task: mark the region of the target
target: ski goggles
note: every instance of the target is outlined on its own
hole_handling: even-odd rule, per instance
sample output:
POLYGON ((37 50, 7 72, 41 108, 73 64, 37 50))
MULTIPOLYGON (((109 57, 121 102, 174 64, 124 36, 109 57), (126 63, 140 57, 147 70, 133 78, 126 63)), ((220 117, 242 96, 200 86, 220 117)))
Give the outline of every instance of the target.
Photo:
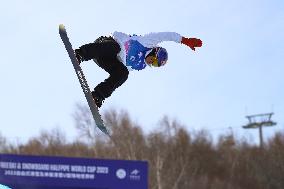
POLYGON ((152 65, 155 67, 159 67, 158 60, 158 59, 155 55, 152 60, 152 65))
POLYGON ((167 61, 168 57, 168 55, 166 49, 165 49, 161 47, 157 47, 156 50, 155 56, 153 57, 153 61, 152 65, 155 67, 159 67, 165 65, 167 61))

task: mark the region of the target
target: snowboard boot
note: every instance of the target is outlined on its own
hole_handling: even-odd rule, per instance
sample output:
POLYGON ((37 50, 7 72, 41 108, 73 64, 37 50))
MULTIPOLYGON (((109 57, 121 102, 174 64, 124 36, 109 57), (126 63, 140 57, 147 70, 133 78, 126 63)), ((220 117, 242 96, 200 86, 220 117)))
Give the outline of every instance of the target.
POLYGON ((82 56, 81 49, 75 49, 75 55, 77 60, 79 64, 84 61, 83 57, 82 56))
POLYGON ((104 98, 101 96, 103 95, 101 95, 97 92, 96 91, 92 91, 92 95, 94 100, 97 107, 100 108, 102 105, 104 101, 104 98))

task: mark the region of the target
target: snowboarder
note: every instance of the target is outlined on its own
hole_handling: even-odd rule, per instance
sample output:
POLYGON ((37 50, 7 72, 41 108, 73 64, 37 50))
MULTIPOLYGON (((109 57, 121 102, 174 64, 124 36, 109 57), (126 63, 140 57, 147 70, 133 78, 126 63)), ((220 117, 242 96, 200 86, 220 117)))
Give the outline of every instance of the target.
POLYGON ((143 36, 134 35, 130 35, 120 32, 114 32, 113 35, 108 37, 102 36, 95 40, 95 42, 83 45, 74 51, 79 64, 92 59, 103 69, 111 75, 102 82, 96 86, 92 92, 93 97, 97 106, 101 108, 103 101, 112 94, 114 90, 123 84, 127 79, 130 70, 143 70, 146 66, 155 67, 160 67, 165 65, 168 59, 168 54, 165 48, 157 46, 158 43, 165 41, 172 41, 186 45, 195 51, 195 47, 202 47, 202 40, 195 38, 186 38, 175 32, 166 32, 150 33, 143 36))

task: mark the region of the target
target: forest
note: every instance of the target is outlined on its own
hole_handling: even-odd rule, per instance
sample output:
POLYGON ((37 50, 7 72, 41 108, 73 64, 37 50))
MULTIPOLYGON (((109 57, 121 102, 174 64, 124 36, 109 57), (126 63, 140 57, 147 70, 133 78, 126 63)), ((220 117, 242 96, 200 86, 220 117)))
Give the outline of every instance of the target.
POLYGON ((149 189, 156 189, 262 189, 276 189, 284 188, 284 134, 279 132, 269 139, 262 148, 243 139, 239 139, 235 137, 234 133, 230 133, 218 136, 217 141, 213 141, 212 137, 209 131, 203 130, 193 133, 188 132, 185 126, 176 121, 164 116, 157 125, 157 129, 146 134, 143 130, 143 126, 136 123, 131 119, 127 111, 110 110, 104 113, 103 118, 107 125, 111 126, 112 136, 111 140, 106 136, 99 132, 91 133, 94 123, 87 107, 79 106, 73 115, 75 127, 78 131, 80 137, 73 141, 67 141, 64 131, 56 128, 48 131, 43 131, 36 136, 29 139, 24 143, 12 143, 4 136, 0 134, 0 153, 58 156, 80 157, 114 159, 141 160, 148 161, 149 167, 149 189))

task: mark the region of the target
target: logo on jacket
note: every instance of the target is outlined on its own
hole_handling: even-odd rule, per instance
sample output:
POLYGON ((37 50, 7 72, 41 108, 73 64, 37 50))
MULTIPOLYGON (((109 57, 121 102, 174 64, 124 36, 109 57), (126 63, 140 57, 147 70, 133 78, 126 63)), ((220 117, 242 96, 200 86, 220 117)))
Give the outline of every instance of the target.
POLYGON ((145 58, 145 54, 150 48, 145 47, 140 43, 136 40, 130 40, 126 42, 125 41, 124 47, 125 45, 126 55, 126 66, 130 67, 135 70, 141 70, 145 68, 146 67, 145 58))

